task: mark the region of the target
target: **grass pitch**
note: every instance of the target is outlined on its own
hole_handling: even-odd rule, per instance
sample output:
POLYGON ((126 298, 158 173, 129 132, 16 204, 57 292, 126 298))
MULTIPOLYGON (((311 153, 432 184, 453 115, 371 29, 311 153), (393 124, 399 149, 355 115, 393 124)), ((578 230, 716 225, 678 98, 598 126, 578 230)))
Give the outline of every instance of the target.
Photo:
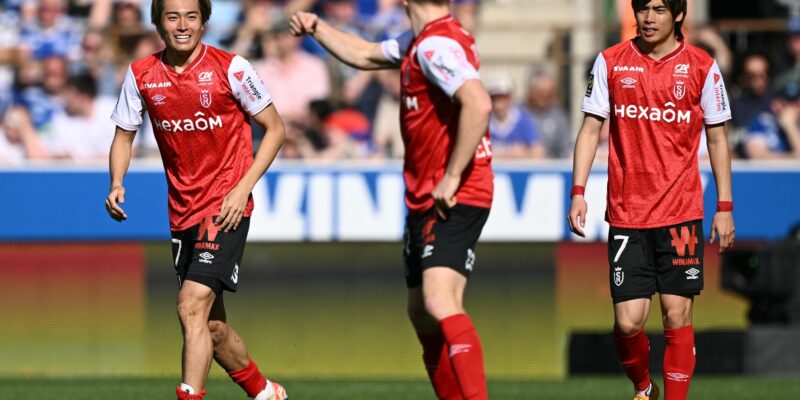
MULTIPOLYGON (((175 379, 161 378, 148 379, 142 378, 83 378, 79 379, 0 379, 0 400, 42 400, 54 398, 61 400, 107 400, 174 399, 175 379)), ((292 400, 407 400, 436 399, 427 381, 287 380, 283 382, 292 400)), ((623 376, 615 377, 599 377, 573 378, 562 381, 494 381, 490 383, 490 398, 498 400, 518 400, 543 399, 547 400, 574 399, 612 400, 627 399, 631 394, 629 385, 623 376)), ((800 399, 800 379, 775 379, 744 377, 698 377, 693 381, 689 399, 702 399, 751 400, 756 399, 800 399)), ((244 393, 230 381, 222 379, 213 379, 207 384, 208 400, 237 399, 246 399, 244 393)))

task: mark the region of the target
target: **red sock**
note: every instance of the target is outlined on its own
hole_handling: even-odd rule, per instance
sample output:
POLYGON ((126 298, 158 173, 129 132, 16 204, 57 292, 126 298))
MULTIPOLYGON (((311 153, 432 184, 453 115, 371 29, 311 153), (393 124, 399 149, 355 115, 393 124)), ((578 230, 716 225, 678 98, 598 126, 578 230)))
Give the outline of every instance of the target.
POLYGON ((484 400, 488 398, 481 343, 470 318, 464 314, 455 314, 440 321, 440 327, 449 349, 449 357, 458 381, 463 397, 470 400, 484 400))
POLYGON ((193 394, 189 394, 181 389, 180 385, 176 387, 177 400, 202 400, 206 393, 205 388, 198 393, 193 394))
POLYGON ((613 334, 614 346, 618 359, 622 366, 627 376, 633 382, 635 390, 640 391, 647 390, 650 383, 649 361, 650 357, 649 339, 643 330, 629 336, 624 336, 615 328, 613 334))
POLYGON ((449 358, 448 347, 442 334, 437 332, 436 334, 418 334, 419 340, 423 348, 423 360, 430 380, 439 399, 454 400, 462 400, 460 388, 449 358))
POLYGON ((235 383, 236 382, 247 394, 251 398, 256 397, 266 386, 266 378, 262 375, 257 366, 252 359, 248 358, 248 366, 238 371, 231 371, 227 373, 235 383))
POLYGON ((694 334, 692 324, 678 329, 664 329, 666 340, 666 347, 663 364, 663 373, 665 389, 665 400, 685 400, 688 394, 690 382, 695 366, 695 357, 694 334))

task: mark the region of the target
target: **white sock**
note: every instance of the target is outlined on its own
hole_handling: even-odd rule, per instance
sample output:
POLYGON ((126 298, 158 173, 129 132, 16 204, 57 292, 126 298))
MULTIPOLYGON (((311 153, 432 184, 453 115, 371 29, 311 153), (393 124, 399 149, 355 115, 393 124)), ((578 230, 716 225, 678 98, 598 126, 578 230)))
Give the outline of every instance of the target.
POLYGON ((269 380, 267 380, 265 389, 260 392, 255 398, 254 396, 254 400, 273 400, 275 397, 275 391, 272 384, 269 380))
POLYGON ((642 391, 636 391, 636 394, 639 394, 644 395, 649 397, 652 391, 652 383, 650 383, 650 384, 646 390, 642 391))
POLYGON ((194 394, 196 393, 194 388, 190 385, 185 383, 181 383, 180 388, 180 390, 185 392, 189 394, 194 394))

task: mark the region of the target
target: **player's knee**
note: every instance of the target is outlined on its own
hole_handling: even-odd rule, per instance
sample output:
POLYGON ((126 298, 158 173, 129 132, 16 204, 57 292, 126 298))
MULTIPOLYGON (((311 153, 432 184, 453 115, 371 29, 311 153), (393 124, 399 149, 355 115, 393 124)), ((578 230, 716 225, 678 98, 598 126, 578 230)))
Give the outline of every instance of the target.
POLYGON ((644 329, 644 321, 626 319, 616 321, 616 329, 624 336, 629 336, 635 334, 640 331, 644 329))
POLYGON ((439 320, 447 316, 459 313, 463 313, 463 310, 453 297, 441 295, 426 295, 425 300, 425 309, 427 313, 439 320))
POLYGON ((213 343, 216 345, 223 342, 226 338, 228 334, 228 329, 227 325, 223 322, 218 320, 209 320, 208 325, 209 330, 213 343))
POLYGON ((185 326, 192 323, 197 321, 201 316, 201 308, 200 303, 192 300, 179 298, 177 309, 178 315, 181 321, 185 326))
POLYGON ((664 327, 671 329, 677 329, 691 324, 691 309, 688 307, 674 307, 665 311, 662 317, 664 327))

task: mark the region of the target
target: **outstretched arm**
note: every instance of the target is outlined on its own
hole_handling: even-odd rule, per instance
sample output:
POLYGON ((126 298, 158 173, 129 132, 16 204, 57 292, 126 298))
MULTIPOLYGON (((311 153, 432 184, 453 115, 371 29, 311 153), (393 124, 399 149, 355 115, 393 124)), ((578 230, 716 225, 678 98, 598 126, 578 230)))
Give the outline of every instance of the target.
MULTIPOLYGON (((717 198, 718 202, 731 202, 732 208, 732 192, 731 165, 726 125, 723 123, 715 125, 706 125, 707 142, 710 161, 716 184, 717 190, 717 198)), ((732 211, 723 209, 717 211, 712 222, 710 241, 712 244, 717 233, 719 235, 720 253, 729 249, 733 244, 735 229, 732 211)))
POLYGON ((491 101, 487 92, 480 80, 473 79, 465 82, 455 93, 453 97, 461 106, 458 132, 455 143, 446 168, 445 174, 432 193, 437 210, 442 218, 447 218, 446 210, 456 205, 455 195, 461 182, 462 175, 465 169, 475 156, 476 151, 488 127, 491 110, 491 101))
MULTIPOLYGON (((583 123, 579 131, 576 141, 573 164, 573 175, 572 184, 574 188, 576 186, 585 187, 597 149, 604 120, 597 116, 587 113, 584 118, 583 123)), ((586 237, 583 228, 585 225, 587 210, 587 205, 585 200, 583 194, 575 194, 572 198, 568 218, 569 225, 572 232, 582 237, 586 237)))
POLYGON ((380 43, 370 42, 356 35, 336 29, 313 13, 305 12, 297 12, 292 16, 290 27, 291 31, 295 36, 310 35, 335 57, 346 64, 358 69, 367 70, 395 68, 395 64, 384 56, 380 43))
POLYGON ((125 189, 123 185, 124 176, 127 172, 130 162, 132 151, 132 147, 136 132, 134 131, 127 131, 117 126, 111 147, 109 156, 110 188, 109 193, 105 202, 106 209, 112 219, 121 222, 127 219, 127 215, 119 205, 124 202, 125 189))
POLYGON ((285 127, 273 104, 271 104, 254 116, 253 120, 265 129, 265 134, 255 155, 253 163, 236 185, 225 197, 216 223, 226 232, 237 229, 243 216, 251 192, 258 181, 263 175, 274 160, 285 139, 285 127))

